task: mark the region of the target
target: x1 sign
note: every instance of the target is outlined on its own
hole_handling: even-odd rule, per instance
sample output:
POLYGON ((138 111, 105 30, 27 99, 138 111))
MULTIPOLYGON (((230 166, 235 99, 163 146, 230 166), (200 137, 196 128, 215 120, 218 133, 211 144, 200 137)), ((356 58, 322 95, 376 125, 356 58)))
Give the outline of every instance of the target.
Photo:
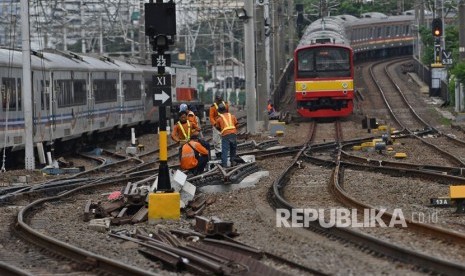
POLYGON ((153 89, 154 93, 153 104, 155 106, 168 106, 172 104, 171 93, 171 75, 155 75, 152 77, 153 89))

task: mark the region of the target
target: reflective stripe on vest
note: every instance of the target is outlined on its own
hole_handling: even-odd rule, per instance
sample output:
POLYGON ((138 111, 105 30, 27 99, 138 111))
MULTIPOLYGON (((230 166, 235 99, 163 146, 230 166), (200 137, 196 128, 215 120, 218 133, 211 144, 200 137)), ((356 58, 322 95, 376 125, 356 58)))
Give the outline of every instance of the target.
POLYGON ((225 124, 224 130, 223 128, 221 132, 222 135, 225 130, 237 129, 236 128, 232 123, 232 118, 230 113, 228 113, 229 117, 229 121, 226 120, 226 118, 223 114, 219 114, 219 116, 221 116, 225 124))
POLYGON ((190 126, 190 122, 191 121, 187 120, 188 130, 187 136, 184 129, 180 121, 178 121, 178 124, 185 138, 186 139, 179 139, 182 141, 186 141, 186 142, 190 140, 190 130, 191 130, 190 126))

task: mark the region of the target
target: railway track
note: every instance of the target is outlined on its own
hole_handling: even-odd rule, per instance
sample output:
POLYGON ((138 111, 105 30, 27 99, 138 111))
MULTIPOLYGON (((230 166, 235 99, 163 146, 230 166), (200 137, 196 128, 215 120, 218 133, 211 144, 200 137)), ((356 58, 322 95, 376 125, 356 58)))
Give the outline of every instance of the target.
MULTIPOLYGON (((417 267, 438 273, 444 273, 454 275, 458 275, 465 272, 465 267, 460 264, 432 257, 426 254, 403 248, 375 237, 347 228, 340 228, 336 227, 326 228, 322 227, 318 222, 310 222, 308 229, 327 236, 331 236, 367 249, 380 255, 411 264, 417 267)), ((340 151, 336 160, 332 161, 324 160, 311 156, 311 149, 306 144, 295 156, 292 162, 274 183, 270 191, 270 195, 269 199, 275 208, 284 208, 290 210, 298 208, 301 206, 294 206, 284 198, 283 193, 290 178, 289 175, 293 173, 300 165, 300 159, 305 155, 307 160, 321 166, 329 166, 334 168, 331 180, 330 188, 338 200, 347 206, 356 206, 359 208, 373 208, 372 206, 366 205, 358 205, 347 194, 341 187, 342 166, 347 166, 348 164, 341 161, 341 157, 342 151, 340 151)), ((422 224, 413 224, 409 222, 412 227, 422 232, 427 232, 435 236, 457 241, 462 243, 463 235, 440 228, 422 224)), ((311 143, 313 134, 310 134, 308 142, 311 143)))
MULTIPOLYGON (((439 131, 424 120, 415 110, 401 89, 396 83, 393 76, 389 71, 389 67, 397 65, 406 61, 407 59, 401 58, 386 62, 384 61, 372 64, 370 71, 372 79, 374 80, 394 122, 403 129, 401 131, 408 133, 429 147, 435 150, 457 165, 461 167, 465 166, 464 160, 458 156, 456 152, 452 152, 444 149, 444 145, 447 148, 456 148, 458 144, 460 146, 465 146, 465 141, 456 138, 445 134, 439 131), (432 133, 442 137, 442 143, 435 143, 430 139, 422 138, 429 133, 432 133)), ((465 150, 460 152, 465 155, 465 150)))

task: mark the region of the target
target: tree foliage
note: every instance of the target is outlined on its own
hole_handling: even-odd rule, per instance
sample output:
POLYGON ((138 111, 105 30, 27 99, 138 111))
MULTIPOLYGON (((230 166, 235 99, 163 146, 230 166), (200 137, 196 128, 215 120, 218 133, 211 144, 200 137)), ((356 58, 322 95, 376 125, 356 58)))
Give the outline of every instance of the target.
POLYGON ((455 76, 460 83, 465 84, 465 63, 461 62, 459 63, 458 63, 453 67, 451 71, 455 76))

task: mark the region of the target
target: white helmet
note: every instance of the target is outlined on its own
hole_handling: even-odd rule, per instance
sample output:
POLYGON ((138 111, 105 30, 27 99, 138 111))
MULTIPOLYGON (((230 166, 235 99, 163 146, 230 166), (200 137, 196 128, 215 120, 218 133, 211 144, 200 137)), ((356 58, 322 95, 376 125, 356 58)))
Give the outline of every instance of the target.
POLYGON ((187 104, 184 104, 184 103, 180 105, 180 109, 179 112, 183 111, 187 111, 188 109, 188 108, 187 104))

